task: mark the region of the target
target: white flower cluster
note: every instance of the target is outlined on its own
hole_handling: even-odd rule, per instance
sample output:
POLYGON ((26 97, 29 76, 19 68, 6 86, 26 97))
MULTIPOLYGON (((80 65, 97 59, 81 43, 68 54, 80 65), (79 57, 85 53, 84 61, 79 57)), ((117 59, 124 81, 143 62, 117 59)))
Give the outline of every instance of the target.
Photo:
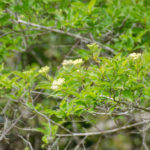
POLYGON ((139 59, 142 54, 140 53, 131 53, 129 56, 129 58, 132 58, 134 60, 138 59, 138 57, 139 59))
POLYGON ((39 73, 47 73, 48 72, 50 68, 47 66, 43 67, 39 70, 39 73))
POLYGON ((83 62, 83 60, 81 59, 77 59, 75 60, 64 60, 62 64, 63 66, 72 65, 82 64, 83 62))
POLYGON ((60 78, 58 79, 53 81, 51 88, 51 89, 56 90, 58 89, 60 85, 62 85, 65 81, 65 79, 64 78, 60 78))

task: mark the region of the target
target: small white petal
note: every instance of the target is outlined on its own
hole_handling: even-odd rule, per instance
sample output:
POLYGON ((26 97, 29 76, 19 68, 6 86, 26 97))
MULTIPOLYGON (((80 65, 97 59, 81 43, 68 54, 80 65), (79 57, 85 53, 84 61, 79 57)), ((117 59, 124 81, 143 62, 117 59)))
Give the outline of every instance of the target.
POLYGON ((47 66, 43 67, 39 70, 39 74, 40 73, 48 72, 50 68, 47 66))
POLYGON ((58 79, 53 81, 51 88, 54 90, 58 89, 60 85, 62 85, 64 83, 65 79, 64 78, 60 78, 58 79))

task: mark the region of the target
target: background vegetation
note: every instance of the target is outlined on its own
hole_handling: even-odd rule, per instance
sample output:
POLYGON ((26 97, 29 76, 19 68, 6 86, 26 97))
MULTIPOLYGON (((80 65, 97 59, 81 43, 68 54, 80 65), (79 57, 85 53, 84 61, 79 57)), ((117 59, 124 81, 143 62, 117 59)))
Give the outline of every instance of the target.
POLYGON ((150 0, 0 0, 0 113, 0 149, 3 150, 43 150, 83 150, 134 150, 148 150, 150 146, 150 134, 149 130, 150 116, 150 33, 150 0))

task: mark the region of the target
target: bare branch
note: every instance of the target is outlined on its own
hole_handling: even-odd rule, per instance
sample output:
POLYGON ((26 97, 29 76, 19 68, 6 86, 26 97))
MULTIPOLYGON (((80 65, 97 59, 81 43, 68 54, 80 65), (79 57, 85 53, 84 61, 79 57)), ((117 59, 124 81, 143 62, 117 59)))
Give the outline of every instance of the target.
POLYGON ((110 112, 111 113, 107 112, 109 113, 105 112, 107 113, 103 112, 94 112, 91 114, 96 115, 113 115, 117 116, 124 115, 128 115, 130 113, 127 111, 125 112, 120 112, 116 113, 118 112, 113 113, 112 111, 112 113, 110 112))
POLYGON ((33 148, 30 142, 23 137, 24 136, 18 135, 23 141, 29 145, 30 149, 31 150, 33 150, 33 148))
POLYGON ((0 137, 0 141, 3 140, 10 130, 17 124, 21 117, 20 115, 10 126, 9 128, 3 130, 3 131, 0 137))
POLYGON ((33 23, 21 20, 22 19, 19 19, 14 22, 18 23, 25 24, 25 25, 32 26, 42 29, 49 30, 49 31, 61 34, 67 35, 73 37, 77 39, 80 39, 82 42, 87 43, 95 43, 99 45, 99 47, 100 47, 106 50, 107 51, 112 52, 110 53, 114 53, 114 49, 111 48, 107 46, 105 46, 101 43, 94 40, 88 39, 90 38, 83 37, 83 36, 68 32, 66 32, 62 30, 56 29, 52 27, 48 27, 41 25, 40 25, 33 23))
POLYGON ((85 140, 87 137, 86 135, 80 142, 74 149, 74 150, 78 150, 81 144, 83 144, 85 140))
POLYGON ((146 120, 148 121, 143 121, 129 125, 128 125, 121 127, 113 129, 101 131, 95 132, 80 133, 65 134, 56 134, 57 137, 65 137, 80 136, 89 136, 98 135, 112 133, 122 130, 128 129, 134 127, 142 125, 150 122, 150 120, 146 120))
POLYGON ((104 95, 99 95, 102 97, 109 99, 118 103, 119 105, 119 103, 122 104, 133 107, 137 109, 147 111, 145 112, 150 112, 150 109, 140 106, 136 104, 124 101, 119 101, 114 99, 110 97, 108 97, 104 95))
POLYGON ((142 150, 143 147, 145 150, 149 150, 149 149, 146 143, 146 132, 144 132, 146 131, 142 132, 142 145, 141 150, 142 150))

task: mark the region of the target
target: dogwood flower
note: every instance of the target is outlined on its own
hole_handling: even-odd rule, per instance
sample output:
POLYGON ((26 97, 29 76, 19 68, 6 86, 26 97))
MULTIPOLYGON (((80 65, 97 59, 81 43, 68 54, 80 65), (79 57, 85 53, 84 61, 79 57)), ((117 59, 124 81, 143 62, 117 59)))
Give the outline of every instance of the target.
POLYGON ((58 79, 53 81, 51 88, 51 89, 56 90, 58 89, 60 85, 62 85, 65 81, 65 79, 64 78, 60 78, 58 79))
POLYGON ((39 73, 47 73, 48 72, 50 68, 47 66, 42 67, 39 71, 39 73))
POLYGON ((134 60, 138 59, 142 54, 140 53, 132 53, 129 55, 129 59, 130 58, 134 60))
POLYGON ((82 64, 83 60, 81 59, 77 59, 73 61, 73 63, 74 65, 78 64, 82 64))
POLYGON ((75 60, 64 60, 62 64, 64 66, 73 65, 82 64, 83 62, 83 60, 81 59, 77 59, 75 60))
POLYGON ((73 60, 64 60, 62 64, 63 66, 72 65, 73 64, 73 60))

